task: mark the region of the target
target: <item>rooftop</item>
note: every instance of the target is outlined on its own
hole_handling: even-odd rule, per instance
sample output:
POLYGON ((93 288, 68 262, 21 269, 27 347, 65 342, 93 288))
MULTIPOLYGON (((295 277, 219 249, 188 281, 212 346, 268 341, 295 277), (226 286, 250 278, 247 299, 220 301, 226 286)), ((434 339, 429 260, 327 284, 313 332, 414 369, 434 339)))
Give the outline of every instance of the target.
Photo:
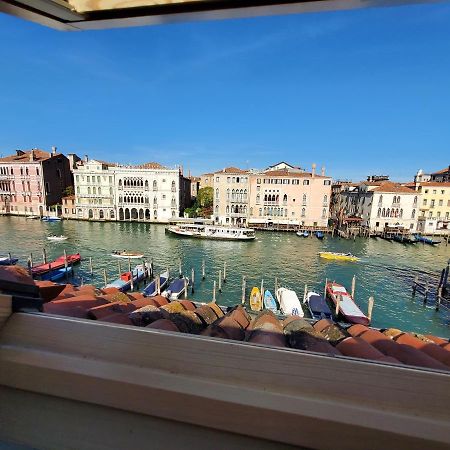
MULTIPOLYGON (((285 169, 281 169, 279 170, 272 170, 263 172, 263 174, 272 177, 276 177, 280 176, 281 177, 302 178, 311 178, 313 177, 312 173, 308 172, 295 172, 285 169)), ((332 178, 329 176, 323 176, 318 174, 314 174, 314 178, 332 178)))
POLYGON ((401 184, 388 181, 386 181, 376 185, 379 186, 372 190, 375 192, 398 193, 413 194, 416 192, 412 189, 401 185, 401 184))
POLYGON ((0 158, 0 162, 36 162, 43 161, 49 159, 53 156, 61 155, 61 153, 55 153, 54 155, 50 152, 39 149, 32 149, 30 150, 17 150, 15 155, 5 156, 7 157, 0 158))

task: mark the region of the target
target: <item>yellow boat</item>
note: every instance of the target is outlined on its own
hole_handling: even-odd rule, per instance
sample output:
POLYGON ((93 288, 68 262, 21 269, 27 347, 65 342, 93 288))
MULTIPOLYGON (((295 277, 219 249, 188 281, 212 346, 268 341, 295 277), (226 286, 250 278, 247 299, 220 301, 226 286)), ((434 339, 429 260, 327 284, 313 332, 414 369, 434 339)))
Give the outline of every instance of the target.
POLYGON ((359 258, 349 253, 345 253, 327 252, 319 252, 319 256, 322 258, 327 259, 337 260, 344 261, 350 261, 354 262, 359 261, 359 258))
POLYGON ((258 287, 253 287, 250 295, 250 299, 249 301, 251 310, 254 311, 261 311, 262 309, 262 304, 263 304, 261 295, 260 291, 258 287))

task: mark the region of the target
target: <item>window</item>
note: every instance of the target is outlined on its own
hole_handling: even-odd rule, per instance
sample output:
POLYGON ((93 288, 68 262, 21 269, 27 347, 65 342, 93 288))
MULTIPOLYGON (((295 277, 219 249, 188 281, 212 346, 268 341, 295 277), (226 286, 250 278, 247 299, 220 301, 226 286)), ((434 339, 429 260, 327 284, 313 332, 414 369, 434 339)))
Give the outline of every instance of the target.
POLYGON ((431 201, 430 207, 434 207, 435 205, 435 201, 433 198, 431 201))
POLYGON ((309 185, 309 183, 310 185, 309 180, 304 180, 303 183, 303 185, 309 185))
POLYGON ((302 208, 301 213, 301 217, 305 217, 306 215, 306 209, 304 208, 302 208))
POLYGON ((441 194, 444 195, 445 191, 446 190, 441 190, 441 194))
POLYGON ((90 180, 90 176, 87 176, 87 181, 89 184, 90 180))
POLYGON ((416 206, 417 204, 418 198, 416 195, 414 198, 413 204, 416 206))
POLYGON ((155 179, 153 182, 153 189, 154 191, 157 190, 157 183, 155 179))
POLYGON ((441 213, 439 210, 436 215, 438 219, 441 217, 441 213))
POLYGON ((216 177, 216 182, 219 182, 219 177, 216 177))
POLYGON ((260 202, 260 194, 257 194, 256 199, 256 204, 259 204, 260 202))
POLYGON ((331 180, 324 180, 324 185, 331 185, 331 180))
POLYGON ((427 199, 423 199, 423 205, 426 206, 427 204, 427 199))
POLYGON ((433 194, 436 194, 437 192, 435 188, 433 191, 433 194))
POLYGON ((438 206, 443 206, 443 200, 441 200, 443 199, 439 200, 438 204, 440 205, 438 206))
POLYGON ((416 210, 414 209, 413 208, 411 215, 411 219, 414 219, 415 217, 416 210))
POLYGON ((323 203, 326 204, 327 204, 328 200, 328 198, 326 194, 323 199, 323 203))
POLYGON ((303 194, 302 204, 305 205, 306 205, 307 199, 307 195, 305 194, 303 194))
POLYGON ((323 208, 322 213, 322 219, 325 219, 327 214, 327 212, 326 208, 323 208))
MULTIPOLYGON (((40 168, 36 167, 36 175, 39 176, 39 169, 40 168)), ((12 170, 11 168, 11 172, 12 174, 12 170)))
POLYGON ((424 192, 427 193, 430 191, 427 189, 426 188, 424 192))
POLYGON ((227 183, 230 183, 231 181, 231 177, 227 177, 227 183))
POLYGON ((257 179, 257 184, 261 184, 261 179, 257 179))
POLYGON ((219 198, 219 190, 217 187, 216 192, 216 200, 220 199, 219 198))
POLYGON ((381 215, 381 208, 378 208, 377 217, 379 218, 381 215))
MULTIPOLYGON (((101 181, 100 176, 97 176, 97 183, 99 184, 101 181)), ((103 214, 103 211, 102 212, 103 214)))

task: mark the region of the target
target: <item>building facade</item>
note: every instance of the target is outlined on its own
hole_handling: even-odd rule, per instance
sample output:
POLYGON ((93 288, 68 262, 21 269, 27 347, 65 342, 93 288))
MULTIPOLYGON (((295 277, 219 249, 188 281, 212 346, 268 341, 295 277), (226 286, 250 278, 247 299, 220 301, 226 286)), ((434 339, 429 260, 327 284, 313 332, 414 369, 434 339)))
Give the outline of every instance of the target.
POLYGON ((45 215, 48 209, 54 206, 59 205, 66 189, 72 185, 72 177, 68 158, 62 154, 57 152, 55 146, 50 153, 39 149, 34 149, 27 151, 17 150, 15 155, 0 158, 0 214, 27 215, 45 215))
POLYGON ((62 206, 61 217, 65 219, 76 219, 77 217, 77 213, 75 199, 75 195, 70 195, 62 198, 62 206))
POLYGON ((362 226, 368 228, 372 231, 383 231, 391 227, 403 228, 404 230, 416 231, 419 212, 420 200, 420 193, 399 184, 388 181, 380 182, 363 182, 356 188, 352 187, 341 192, 343 209, 345 216, 360 218, 362 226))
POLYGON ((435 182, 450 182, 450 164, 449 166, 443 169, 438 171, 431 174, 430 181, 435 182))
POLYGON ((418 231, 427 234, 445 234, 450 232, 450 182, 434 182, 430 181, 421 183, 416 185, 416 189, 421 195, 420 214, 418 220, 418 231))
POLYGON ((212 173, 205 173, 207 174, 200 175, 199 185, 199 189, 207 187, 213 187, 214 183, 214 174, 212 173))
POLYGON ((190 181, 182 175, 179 169, 168 169, 156 163, 150 163, 138 166, 120 166, 96 160, 89 160, 86 156, 84 161, 80 163, 74 171, 77 218, 91 220, 143 221, 152 222, 166 222, 179 218, 185 208, 190 205, 190 181))
POLYGON ((230 167, 214 174, 214 219, 216 223, 226 225, 251 225, 269 226, 274 225, 324 227, 328 225, 330 201, 331 195, 331 178, 326 176, 323 171, 321 175, 315 174, 315 165, 310 173, 286 163, 278 163, 285 165, 281 169, 276 165, 262 171, 251 171, 230 167))

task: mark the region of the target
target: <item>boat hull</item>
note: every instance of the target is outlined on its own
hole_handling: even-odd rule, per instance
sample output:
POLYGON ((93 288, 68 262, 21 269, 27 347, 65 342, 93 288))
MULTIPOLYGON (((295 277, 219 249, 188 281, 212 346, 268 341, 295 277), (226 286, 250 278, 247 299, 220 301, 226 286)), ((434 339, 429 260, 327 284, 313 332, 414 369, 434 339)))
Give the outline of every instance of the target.
POLYGON ((250 308, 253 311, 261 311, 263 306, 262 302, 261 295, 259 288, 253 286, 250 296, 249 300, 250 308))
POLYGON ((232 237, 208 235, 204 235, 193 233, 188 233, 183 231, 179 231, 172 229, 170 227, 165 230, 174 235, 188 238, 207 239, 211 240, 232 241, 250 241, 254 240, 257 236, 246 236, 232 237))
POLYGON ((359 261, 359 258, 355 256, 351 255, 347 255, 334 253, 330 252, 319 252, 319 256, 324 259, 331 260, 346 261, 355 262, 359 261))
MULTIPOLYGON (((62 256, 49 263, 45 264, 41 264, 32 268, 32 276, 39 276, 52 270, 59 269, 65 267, 65 258, 66 257, 62 256)), ((72 265, 81 262, 81 257, 79 253, 75 254, 67 255, 67 264, 72 265)))

